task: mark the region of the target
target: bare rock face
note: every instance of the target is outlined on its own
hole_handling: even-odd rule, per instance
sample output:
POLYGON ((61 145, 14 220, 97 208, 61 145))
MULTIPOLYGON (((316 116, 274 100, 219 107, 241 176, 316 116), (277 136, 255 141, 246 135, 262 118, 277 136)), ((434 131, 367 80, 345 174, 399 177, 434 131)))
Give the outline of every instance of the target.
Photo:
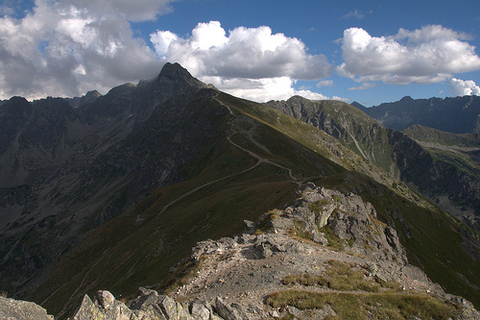
MULTIPOLYGON (((419 293, 435 297, 447 304, 462 305, 462 319, 475 319, 478 313, 469 302, 462 304, 460 298, 446 294, 441 286, 432 282, 420 268, 409 264, 404 250, 394 229, 376 219, 377 214, 373 206, 354 194, 344 194, 308 183, 297 189, 298 199, 290 206, 281 210, 275 209, 260 217, 255 231, 251 221, 245 221, 245 234, 233 237, 199 242, 192 250, 192 259, 203 264, 194 278, 174 291, 171 296, 176 299, 188 300, 194 297, 215 305, 218 314, 225 319, 265 319, 274 318, 319 319, 338 316, 336 307, 328 305, 316 308, 300 309, 292 305, 279 309, 265 304, 266 298, 278 292, 294 290, 327 294, 339 289, 331 288, 333 266, 342 266, 362 277, 365 286, 380 286, 379 293, 395 288, 398 295, 419 293), (325 277, 324 285, 307 284, 325 277), (296 279, 293 288, 288 283, 290 279, 296 279)), ((361 296, 365 291, 349 288, 361 296)))
POLYGON ((279 218, 291 220, 291 222, 277 222, 272 219, 272 227, 277 233, 285 227, 314 242, 324 245, 330 245, 334 244, 345 251, 368 256, 379 261, 395 261, 403 265, 408 263, 405 251, 400 242, 396 230, 388 226, 376 219, 377 215, 374 207, 369 203, 365 203, 359 196, 352 194, 343 194, 337 191, 315 186, 312 182, 298 188, 297 193, 299 197, 292 206, 290 206, 278 214, 279 218))
POLYGON ((22 301, 0 297, 0 319, 17 320, 53 320, 54 318, 52 315, 48 315, 45 309, 32 302, 22 301))
POLYGON ((213 306, 208 303, 197 299, 189 303, 181 303, 165 295, 161 295, 157 292, 153 290, 140 287, 136 298, 126 304, 115 299, 111 293, 107 291, 98 291, 95 299, 93 302, 86 294, 81 305, 71 320, 109 319, 110 320, 208 320, 212 319, 221 320, 247 320, 249 319, 239 305, 234 303, 226 303, 218 296, 213 306))

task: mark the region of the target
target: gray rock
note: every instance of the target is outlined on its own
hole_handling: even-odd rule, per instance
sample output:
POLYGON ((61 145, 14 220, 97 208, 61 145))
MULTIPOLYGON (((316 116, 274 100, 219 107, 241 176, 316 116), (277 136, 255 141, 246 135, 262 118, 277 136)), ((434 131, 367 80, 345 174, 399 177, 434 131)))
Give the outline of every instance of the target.
POLYGON ((462 297, 448 294, 450 295, 447 295, 447 299, 451 302, 455 304, 457 304, 463 307, 462 312, 459 318, 461 320, 480 320, 480 312, 476 310, 471 302, 467 300, 462 297))
POLYGON ((281 232, 285 231, 289 229, 293 229, 294 225, 293 220, 291 219, 286 218, 282 217, 278 217, 280 218, 271 219, 269 223, 269 226, 271 230, 275 233, 281 232))
POLYGON ((244 233, 250 234, 254 234, 257 228, 255 223, 249 220, 244 220, 244 233))
POLYGON ((320 213, 316 219, 316 224, 321 228, 328 224, 328 219, 329 219, 331 215, 337 207, 335 204, 330 204, 330 203, 323 206, 322 207, 322 212, 320 213))
POLYGON ((302 311, 297 308, 293 306, 288 306, 287 309, 288 313, 293 316, 298 318, 301 317, 302 313, 302 311))
POLYGON ((70 320, 82 320, 97 319, 101 317, 102 315, 102 311, 98 309, 98 308, 87 295, 85 295, 79 308, 75 313, 72 319, 70 320))
MULTIPOLYGON (((115 300, 112 294, 107 291, 99 291, 94 303, 86 294, 81 305, 71 320, 86 320, 97 319, 120 320, 185 320, 204 319, 204 312, 198 313, 199 317, 195 318, 190 314, 188 306, 180 303, 169 297, 164 295, 159 295, 156 291, 143 288, 140 288, 138 297, 132 302, 131 310, 122 302, 115 300)), ((198 305, 195 309, 197 313, 200 308, 198 305)))
POLYGON ((198 300, 196 300, 192 302, 190 306, 190 310, 191 314, 194 319, 203 320, 209 320, 211 312, 210 311, 206 306, 206 303, 198 300))
POLYGON ((210 240, 202 241, 197 243, 195 247, 192 248, 192 254, 191 256, 194 261, 198 262, 202 256, 206 255, 215 254, 221 254, 227 250, 235 247, 239 244, 232 238, 228 237, 224 237, 216 241, 210 240))
POLYGON ((115 304, 115 300, 114 295, 107 291, 98 291, 97 296, 98 302, 103 309, 108 311, 109 310, 113 309, 113 308, 115 304))
POLYGON ((407 265, 402 268, 402 272, 410 278, 414 280, 420 281, 424 281, 424 282, 428 281, 428 278, 426 274, 419 268, 415 266, 411 265, 407 265))
POLYGON ((55 318, 51 315, 48 315, 46 310, 38 305, 32 302, 23 301, 0 297, 0 319, 15 320, 52 320, 55 318))
POLYGON ((234 303, 229 306, 224 302, 222 298, 218 297, 217 297, 215 302, 215 306, 219 315, 226 320, 249 320, 249 319, 246 315, 242 309, 240 305, 234 303))
POLYGON ((159 295, 156 291, 140 287, 137 293, 137 296, 134 301, 131 302, 130 307, 131 309, 135 309, 138 310, 147 308, 148 306, 157 304, 159 301, 159 295))

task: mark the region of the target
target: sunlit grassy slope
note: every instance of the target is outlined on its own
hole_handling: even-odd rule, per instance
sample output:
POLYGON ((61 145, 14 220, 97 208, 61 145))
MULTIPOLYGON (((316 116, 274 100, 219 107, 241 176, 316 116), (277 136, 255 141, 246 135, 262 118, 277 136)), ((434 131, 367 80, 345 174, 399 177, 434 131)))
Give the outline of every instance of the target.
POLYGON ((459 168, 463 171, 479 179, 480 179, 480 134, 476 133, 464 134, 456 134, 442 131, 418 125, 415 125, 404 130, 407 135, 419 143, 437 159, 451 164, 459 168))
POLYGON ((431 210, 421 207, 399 196, 384 186, 377 183, 368 177, 354 172, 347 172, 314 181, 318 184, 345 192, 351 191, 360 195, 364 200, 373 204, 380 220, 393 226, 398 232, 402 243, 406 248, 409 262, 422 268, 433 281, 440 283, 447 292, 465 296, 478 306, 480 302, 480 293, 477 288, 480 283, 480 263, 478 259, 480 252, 478 246, 472 248, 468 253, 464 246, 468 241, 470 233, 463 224, 455 220, 439 209, 431 210), (468 279, 469 284, 464 280, 468 279))
MULTIPOLYGON (((348 170, 369 167, 357 155, 322 131, 265 106, 220 93, 217 97, 211 99, 208 105, 216 116, 211 118, 217 130, 209 142, 196 157, 180 170, 184 178, 183 182, 153 191, 138 204, 135 211, 123 214, 87 234, 80 245, 69 252, 51 271, 46 282, 35 293, 37 300, 52 313, 65 316, 73 311, 85 293, 91 294, 100 289, 108 289, 117 296, 129 296, 140 286, 152 286, 157 289, 165 288, 174 281, 177 274, 171 267, 184 265, 191 252, 191 248, 197 241, 233 235, 242 231, 244 219, 255 220, 263 213, 276 207, 283 207, 294 199, 294 190, 301 182, 312 181, 329 187, 352 190, 376 206, 381 220, 397 227, 407 248, 411 262, 425 269, 432 279, 441 283, 449 291, 463 295, 479 305, 480 294, 467 285, 459 273, 475 285, 480 285, 480 280, 474 270, 480 270, 480 263, 472 259, 462 248, 461 226, 441 212, 430 211, 402 198, 386 187, 365 176, 348 170)), ((371 166, 364 172, 372 172, 376 169, 371 166)))

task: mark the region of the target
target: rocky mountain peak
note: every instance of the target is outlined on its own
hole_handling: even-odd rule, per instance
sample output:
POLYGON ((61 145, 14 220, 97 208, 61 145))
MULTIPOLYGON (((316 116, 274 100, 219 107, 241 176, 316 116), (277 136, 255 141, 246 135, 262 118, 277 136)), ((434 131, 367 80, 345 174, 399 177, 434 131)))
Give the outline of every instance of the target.
POLYGON ((297 106, 302 107, 305 105, 311 105, 313 104, 312 101, 297 95, 295 96, 293 96, 286 101, 287 104, 297 106))
POLYGON ((66 99, 70 105, 74 108, 79 108, 87 104, 92 103, 99 97, 103 95, 102 94, 96 90, 91 90, 93 91, 88 91, 84 96, 80 97, 70 98, 72 99, 66 99))
POLYGON ((157 79, 157 84, 163 88, 175 86, 178 92, 180 88, 181 89, 185 89, 187 86, 191 86, 199 88, 206 88, 207 85, 193 77, 188 71, 187 69, 183 68, 180 64, 176 63, 166 63, 163 67, 157 79))
POLYGON ((408 102, 413 101, 413 98, 410 96, 404 96, 400 101, 404 102, 408 102))
POLYGON ((356 101, 355 101, 351 103, 351 105, 365 112, 365 110, 368 108, 364 106, 356 101))

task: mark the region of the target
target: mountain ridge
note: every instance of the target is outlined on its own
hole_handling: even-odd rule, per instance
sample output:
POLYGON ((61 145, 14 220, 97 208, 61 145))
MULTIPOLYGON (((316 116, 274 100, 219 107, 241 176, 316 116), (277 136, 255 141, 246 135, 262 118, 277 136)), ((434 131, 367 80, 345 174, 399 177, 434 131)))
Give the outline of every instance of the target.
MULTIPOLYGON (((442 207, 471 225, 478 230, 480 230, 479 218, 480 214, 480 195, 477 191, 480 187, 480 182, 477 171, 466 171, 459 169, 453 161, 446 161, 429 153, 419 144, 404 133, 384 127, 375 120, 355 107, 339 101, 311 101, 297 96, 286 101, 271 101, 266 104, 300 120, 311 124, 338 139, 344 144, 370 162, 381 168, 398 180, 408 184, 425 197, 442 205, 442 207), (462 210, 454 210, 459 206, 466 208, 462 210)), ((414 101, 409 97, 402 101, 414 101)))
MULTIPOLYGON (((163 90, 156 79, 122 86, 74 110, 66 108, 73 116, 62 118, 69 125, 38 139, 39 143, 18 146, 33 160, 37 153, 26 153, 30 149, 53 161, 51 167, 38 169, 32 177, 45 184, 18 185, 0 190, 6 196, 3 211, 11 216, 0 238, 0 251, 3 257, 1 287, 13 292, 16 297, 30 297, 56 314, 68 316, 84 294, 107 288, 116 294, 130 294, 140 286, 156 285, 161 291, 174 282, 178 274, 169 272, 170 268, 186 258, 194 244, 209 237, 215 239, 241 232, 244 219, 255 221, 261 214, 289 203, 298 184, 310 181, 360 194, 374 204, 383 222, 396 227, 401 241, 405 243, 411 261, 424 269, 453 293, 463 293, 476 303, 476 291, 468 285, 480 283, 473 272, 478 266, 473 258, 478 250, 474 237, 468 239, 469 230, 370 163, 361 140, 355 138, 364 155, 348 147, 356 147, 355 142, 343 144, 327 133, 262 104, 234 97, 197 82, 180 65, 168 65, 172 74, 178 74, 186 79, 173 79, 175 84, 163 90), (51 215, 35 217, 37 199, 42 199, 41 208, 51 215), (416 241, 427 244, 439 257, 424 249, 416 241), (430 234, 432 219, 437 223, 434 234, 430 234), (14 278, 13 272, 22 273, 24 278, 14 278), (430 235, 426 239, 419 230, 430 235), (55 212, 49 206, 62 209, 55 212)), ((35 106, 67 107, 68 100, 52 99, 36 102, 35 106)), ((343 132, 342 126, 336 126, 339 137, 355 137, 355 131, 343 132)), ((365 123, 381 127, 365 116, 365 123)), ((345 125, 347 118, 339 116, 345 125)))
POLYGON ((377 106, 366 108, 358 104, 352 104, 360 109, 383 125, 389 128, 401 131, 415 124, 440 130, 459 134, 464 133, 480 132, 480 97, 476 96, 450 97, 444 98, 412 99, 409 95, 396 102, 384 103, 377 106))
MULTIPOLYGON (((420 269, 409 264, 395 230, 377 220, 377 214, 373 206, 352 193, 343 193, 307 183, 296 188, 297 200, 283 210, 276 209, 263 214, 256 223, 244 221, 244 232, 238 236, 198 242, 192 249, 193 266, 180 273, 184 275, 169 290, 169 295, 161 294, 154 290, 141 287, 131 299, 120 301, 110 292, 103 290, 98 291, 93 301, 86 295, 70 320, 85 320, 94 318, 123 319, 223 319, 235 320, 295 317, 302 319, 333 317, 344 319, 362 319, 368 316, 381 319, 386 313, 390 317, 404 317, 439 318, 457 316, 461 319, 476 319, 480 316, 471 303, 460 297, 445 293, 439 285, 432 283, 420 269), (302 301, 302 296, 310 296, 309 301, 302 301), (345 275, 350 280, 345 282, 345 275)), ((29 304, 0 298, 0 314, 13 315, 33 311, 25 319, 50 319, 44 310, 29 304)))

